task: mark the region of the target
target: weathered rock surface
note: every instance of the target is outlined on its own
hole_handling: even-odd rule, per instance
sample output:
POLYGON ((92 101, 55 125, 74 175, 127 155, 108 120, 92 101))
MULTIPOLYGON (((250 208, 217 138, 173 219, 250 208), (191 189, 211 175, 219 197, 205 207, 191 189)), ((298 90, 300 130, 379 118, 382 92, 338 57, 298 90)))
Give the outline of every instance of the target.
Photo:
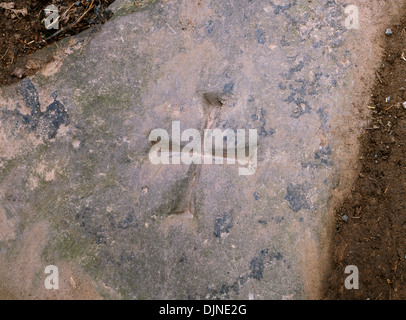
POLYGON ((210 1, 149 1, 140 9, 126 1, 118 1, 111 6, 117 13, 102 28, 61 42, 54 61, 35 76, 13 86, 0 88, 0 281, 16 297, 69 297, 155 299, 253 298, 257 299, 314 298, 319 296, 335 196, 344 192, 350 183, 347 179, 356 168, 348 166, 357 153, 356 138, 364 122, 352 120, 358 115, 353 103, 360 86, 360 76, 370 79, 372 73, 361 68, 376 62, 377 52, 364 56, 368 49, 356 49, 356 44, 372 37, 372 31, 346 30, 344 4, 335 1, 279 0, 210 1), (182 130, 193 128, 201 130, 207 123, 211 106, 220 99, 222 103, 212 128, 258 129, 258 167, 254 175, 238 175, 238 165, 152 165, 147 156, 151 147, 148 137, 152 129, 161 128, 171 131, 172 121, 180 121, 182 130), (60 267, 60 291, 44 290, 44 268, 51 264, 60 267))

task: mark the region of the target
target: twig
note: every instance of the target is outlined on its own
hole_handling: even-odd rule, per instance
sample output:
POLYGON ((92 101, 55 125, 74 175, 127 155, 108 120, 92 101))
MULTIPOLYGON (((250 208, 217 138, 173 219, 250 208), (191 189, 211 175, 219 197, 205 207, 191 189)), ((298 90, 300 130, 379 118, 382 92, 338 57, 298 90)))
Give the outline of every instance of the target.
POLYGON ((379 71, 375 71, 376 74, 378 79, 381 84, 384 84, 384 82, 381 78, 378 72, 379 71))
POLYGON ((8 47, 6 51, 4 54, 1 58, 2 61, 3 59, 7 53, 9 49, 8 47))
POLYGON ((368 133, 370 132, 368 131, 364 132, 361 136, 358 137, 361 138, 367 134, 368 133))
POLYGON ((72 2, 72 5, 63 13, 61 17, 63 18, 61 19, 65 19, 66 15, 71 8, 75 5, 75 1, 73 4, 72 2))
POLYGON ((385 109, 384 111, 387 111, 393 107, 395 105, 391 105, 391 106, 385 109))
POLYGON ((94 0, 92 0, 92 1, 88 9, 84 12, 82 16, 80 17, 74 22, 66 27, 61 29, 52 35, 43 40, 46 41, 47 41, 53 38, 70 29, 80 22, 84 17, 94 6, 93 7, 94 0))
POLYGON ((20 17, 16 22, 13 23, 16 24, 20 22, 23 18, 24 17, 20 17))

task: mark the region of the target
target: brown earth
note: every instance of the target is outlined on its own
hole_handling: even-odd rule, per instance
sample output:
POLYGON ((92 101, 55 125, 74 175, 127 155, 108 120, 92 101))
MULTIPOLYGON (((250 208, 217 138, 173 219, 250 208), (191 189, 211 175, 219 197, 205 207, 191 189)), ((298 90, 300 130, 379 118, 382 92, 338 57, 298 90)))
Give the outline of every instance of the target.
POLYGON ((65 37, 77 34, 86 29, 97 24, 104 23, 112 14, 105 9, 113 0, 9 0, 0 0, 0 86, 10 84, 15 82, 26 76, 34 73, 41 67, 39 63, 34 60, 29 60, 25 59, 26 56, 65 37), (58 8, 60 16, 59 30, 51 29, 46 29, 43 20, 45 17, 44 8, 53 3, 58 8), (56 35, 55 33, 61 30, 65 30, 56 35))
POLYGON ((372 118, 364 133, 360 136, 361 148, 359 160, 362 168, 349 194, 337 211, 335 229, 332 245, 333 250, 332 265, 325 296, 328 299, 406 299, 406 158, 406 108, 402 105, 406 98, 406 16, 400 22, 391 27, 393 34, 386 36, 382 63, 376 72, 376 78, 368 108, 372 111, 372 118), (344 288, 344 281, 347 276, 344 272, 347 265, 355 265, 359 271, 359 290, 348 290, 344 288))

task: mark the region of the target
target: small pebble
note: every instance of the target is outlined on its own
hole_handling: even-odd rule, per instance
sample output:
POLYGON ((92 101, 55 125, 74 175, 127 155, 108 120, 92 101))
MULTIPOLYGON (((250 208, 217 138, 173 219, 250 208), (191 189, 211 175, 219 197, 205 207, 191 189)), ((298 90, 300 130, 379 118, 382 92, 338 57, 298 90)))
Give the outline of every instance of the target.
POLYGON ((22 78, 24 76, 25 72, 25 70, 24 69, 20 67, 16 67, 12 73, 11 75, 13 75, 19 78, 22 78))
POLYGON ((392 35, 393 33, 391 29, 389 28, 387 28, 385 34, 388 36, 392 35))
POLYGON ((404 104, 403 105, 404 109, 406 109, 406 101, 402 103, 404 104))
POLYGON ((345 213, 342 217, 342 219, 344 222, 348 222, 348 217, 345 213))

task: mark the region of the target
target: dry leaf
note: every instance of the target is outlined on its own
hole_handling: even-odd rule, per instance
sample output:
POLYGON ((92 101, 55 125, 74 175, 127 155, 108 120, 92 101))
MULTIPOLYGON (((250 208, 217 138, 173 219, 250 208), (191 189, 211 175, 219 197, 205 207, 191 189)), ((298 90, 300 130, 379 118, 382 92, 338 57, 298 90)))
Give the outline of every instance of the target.
POLYGON ((4 2, 0 3, 0 8, 6 9, 10 10, 14 8, 15 3, 13 2, 5 3, 7 2, 4 2))
POLYGON ((5 3, 7 2, 3 2, 1 3, 0 4, 0 8, 1 8, 12 11, 13 13, 17 15, 17 14, 21 14, 21 15, 25 16, 29 13, 28 12, 26 8, 20 9, 14 9, 15 5, 15 3, 13 2, 5 3))
POLYGON ((74 289, 76 289, 76 284, 73 278, 71 276, 69 280, 71 285, 74 289))
POLYGON ((26 8, 22 8, 24 9, 9 9, 15 14, 23 14, 21 15, 26 16, 28 13, 26 8))

